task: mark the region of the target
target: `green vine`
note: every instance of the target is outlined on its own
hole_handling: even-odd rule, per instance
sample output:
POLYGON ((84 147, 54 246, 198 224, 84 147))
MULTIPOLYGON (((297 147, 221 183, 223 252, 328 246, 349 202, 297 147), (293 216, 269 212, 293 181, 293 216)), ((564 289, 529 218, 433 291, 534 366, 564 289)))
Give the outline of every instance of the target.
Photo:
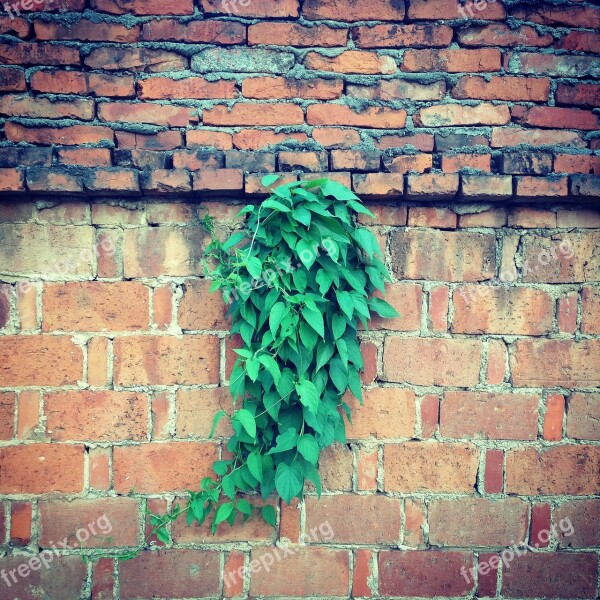
MULTIPOLYGON (((305 480, 311 481, 320 496, 321 482, 318 470, 320 452, 335 442, 346 443, 344 414, 351 422, 351 410, 343 398, 348 389, 362 403, 360 372, 364 367, 357 329, 360 321, 366 329, 372 311, 388 319, 398 314, 386 301, 372 296, 390 278, 377 239, 369 229, 355 225, 357 213, 373 216, 349 188, 328 179, 314 181, 288 184, 272 189, 272 195, 258 206, 248 205, 237 216, 246 215, 245 227, 223 243, 215 235, 213 218, 204 222, 213 239, 206 251, 207 276, 213 281, 210 291, 223 293, 233 325, 231 334, 238 334, 244 342, 229 378, 234 410, 229 414, 220 410, 215 416, 210 438, 223 417, 230 420, 234 433, 226 445, 229 458, 213 463, 214 478, 203 478, 199 492, 191 492, 186 508, 176 507, 166 515, 149 515, 153 529, 146 539, 146 544, 154 534, 163 542, 169 542, 168 524, 185 512, 188 524, 203 524, 211 517, 213 535, 223 521, 233 525, 238 514, 245 521, 258 511, 268 524, 276 526, 276 512, 272 505, 255 506, 239 494, 260 494, 264 503, 274 490, 288 504, 296 497, 302 499, 305 480)), ((263 178, 263 186, 273 186, 278 176, 272 175, 263 178)))

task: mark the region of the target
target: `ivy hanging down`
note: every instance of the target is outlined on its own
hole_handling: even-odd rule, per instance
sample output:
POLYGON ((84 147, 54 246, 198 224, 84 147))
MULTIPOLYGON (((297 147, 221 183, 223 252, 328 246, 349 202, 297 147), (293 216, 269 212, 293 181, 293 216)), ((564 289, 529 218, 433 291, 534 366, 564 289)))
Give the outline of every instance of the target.
MULTIPOLYGON (((371 296, 375 290, 384 291, 384 282, 390 279, 377 240, 369 229, 355 225, 356 213, 373 216, 350 189, 330 180, 322 180, 281 185, 259 206, 247 205, 238 215, 246 215, 245 229, 222 244, 215 236, 212 221, 206 222, 213 239, 206 252, 207 263, 215 268, 207 274, 213 281, 211 291, 220 290, 229 306, 228 313, 232 320, 232 334, 239 334, 243 343, 229 380, 235 408, 231 416, 222 411, 215 415, 211 438, 221 418, 230 418, 234 433, 226 446, 232 458, 216 462, 212 468, 219 479, 204 478, 198 493, 192 493, 186 510, 188 523, 203 523, 212 515, 213 534, 222 521, 233 525, 238 512, 247 520, 256 509, 269 524, 276 526, 276 512, 269 503, 259 509, 237 494, 259 491, 264 502, 274 490, 289 504, 294 497, 302 498, 305 480, 312 482, 320 496, 319 455, 335 441, 346 443, 344 414, 351 420, 350 408, 343 398, 348 389, 362 402, 360 372, 364 367, 357 333, 359 321, 366 327, 372 311, 385 318, 399 315, 386 301, 371 296)), ((266 176, 262 185, 271 186, 278 177, 266 176)), ((176 518, 175 512, 162 520, 176 518)))

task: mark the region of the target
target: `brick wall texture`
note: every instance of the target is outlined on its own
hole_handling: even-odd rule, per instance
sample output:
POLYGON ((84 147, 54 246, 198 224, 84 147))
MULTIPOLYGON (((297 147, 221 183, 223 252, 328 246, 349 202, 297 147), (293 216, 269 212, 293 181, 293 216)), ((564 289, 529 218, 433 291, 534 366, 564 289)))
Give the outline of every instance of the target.
POLYGON ((0 600, 122 600, 232 598, 443 598, 466 597, 596 599, 600 594, 600 83, 600 7, 587 2, 400 0, 21 0, 0 14, 0 600), (224 425, 209 439, 213 414, 231 403, 227 388, 236 340, 229 340, 225 306, 202 276, 201 256, 208 240, 200 221, 213 215, 222 238, 241 224, 234 218, 241 205, 264 197, 263 174, 281 172, 283 181, 327 175, 355 189, 376 215, 368 223, 380 239, 393 279, 387 295, 401 317, 374 321, 363 335, 365 406, 349 400, 356 411, 346 444, 331 447, 322 461, 323 498, 310 489, 303 504, 277 504, 277 529, 254 520, 211 536, 208 528, 173 524, 171 545, 157 541, 133 561, 121 562, 113 557, 142 542, 147 526, 144 511, 165 512, 208 474, 229 432, 224 425), (105 514, 113 529, 78 542, 77 533, 105 514), (23 569, 42 549, 53 558, 49 568, 23 569))

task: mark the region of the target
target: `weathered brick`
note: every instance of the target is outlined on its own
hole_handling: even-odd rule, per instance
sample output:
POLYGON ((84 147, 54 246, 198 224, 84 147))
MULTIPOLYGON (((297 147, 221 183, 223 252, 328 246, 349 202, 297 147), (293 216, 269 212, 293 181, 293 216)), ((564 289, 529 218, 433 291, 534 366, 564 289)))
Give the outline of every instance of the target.
POLYGON ((108 23, 96 22, 86 19, 81 19, 78 21, 65 25, 54 22, 48 22, 37 20, 34 23, 34 30, 38 40, 52 41, 61 40, 106 41, 121 43, 130 43, 139 41, 141 27, 137 25, 130 27, 114 23, 108 23))
POLYGON ((0 46, 0 60, 4 64, 13 64, 22 66, 29 65, 39 66, 40 65, 79 65, 80 61, 79 50, 67 46, 42 43, 22 43, 14 44, 2 43, 0 46))
POLYGON ((456 104, 447 104, 431 106, 427 108, 421 109, 412 117, 418 126, 428 127, 459 126, 488 125, 504 125, 510 122, 510 112, 507 106, 500 106, 482 103, 475 106, 467 106, 456 104))
POLYGON ((347 94, 355 97, 373 100, 390 101, 394 101, 400 99, 408 99, 416 101, 420 101, 435 100, 440 101, 444 97, 446 90, 446 86, 445 82, 441 81, 426 84, 400 80, 385 80, 371 86, 363 85, 347 84, 347 94))
POLYGON ((114 134, 113 130, 108 127, 89 125, 76 125, 61 127, 40 127, 36 128, 23 126, 16 123, 8 122, 5 126, 5 132, 8 139, 14 142, 27 142, 32 144, 77 146, 83 144, 96 144, 104 142, 113 142, 114 134))
POLYGON ((384 166, 391 172, 396 173, 406 174, 410 172, 424 173, 430 171, 432 167, 432 155, 426 154, 418 154, 414 155, 406 155, 394 157, 384 157, 384 166))
POLYGON ((284 560, 276 547, 252 548, 250 565, 256 564, 260 569, 261 561, 266 562, 276 558, 272 567, 268 570, 263 570, 258 577, 251 577, 250 594, 254 596, 279 596, 286 597, 309 596, 343 596, 347 594, 350 576, 349 571, 349 554, 344 550, 340 550, 327 548, 299 547, 292 556, 287 556, 284 560))
POLYGON ((490 235, 475 233, 417 230, 393 232, 391 243, 393 262, 393 269, 400 279, 423 279, 435 281, 475 281, 488 279, 494 276, 495 262, 495 238, 490 235), (424 255, 421 248, 427 248, 428 252, 424 255))
POLYGON ((511 13, 515 18, 545 25, 564 25, 572 27, 587 27, 590 23, 597 22, 600 18, 600 9, 592 6, 587 7, 571 6, 573 7, 555 6, 544 3, 537 3, 537 5, 516 7, 511 13))
POLYGON ((401 173, 369 173, 365 174, 352 174, 353 190, 360 196, 374 198, 384 198, 390 196, 394 197, 403 196, 404 192, 404 175, 401 173))
POLYGON ((490 25, 469 27, 458 32, 458 40, 462 46, 497 46, 512 47, 524 45, 525 46, 533 46, 546 47, 552 45, 554 41, 553 36, 549 33, 540 33, 533 27, 525 25, 515 28, 510 27, 502 23, 495 23, 490 25))
POLYGON ((567 436, 578 439, 600 440, 600 432, 595 424, 600 417, 600 394, 588 393, 574 393, 568 399, 567 422, 567 436))
POLYGON ((553 327, 555 303, 546 291, 523 287, 493 286, 480 286, 472 285, 456 288, 453 295, 454 313, 452 328, 453 333, 484 333, 512 335, 543 335, 549 333, 553 327))
POLYGON ((567 51, 571 51, 595 53, 600 53, 600 36, 597 32, 583 31, 572 31, 560 40, 560 47, 567 51))
POLYGON ((436 71, 453 73, 472 72, 484 72, 499 71, 501 67, 501 52, 496 49, 460 50, 414 50, 410 49, 405 52, 401 68, 404 71, 413 72, 436 71))
POLYGON ((364 439, 373 437, 378 439, 401 438, 410 438, 414 435, 415 423, 415 393, 411 390, 387 387, 383 388, 376 387, 364 392, 364 405, 362 406, 354 399, 348 395, 345 400, 352 408, 353 417, 352 424, 347 424, 347 438, 352 439, 364 439), (389 418, 394 414, 394 418, 389 418))
POLYGON ((452 438, 533 440, 537 439, 538 423, 539 397, 535 395, 479 392, 456 392, 446 391, 440 407, 440 430, 443 437, 452 438))
POLYGON ((459 99, 471 99, 517 101, 547 102, 549 96, 550 80, 543 78, 525 78, 501 76, 494 76, 487 80, 482 77, 465 76, 460 79, 452 89, 452 97, 459 99))
POLYGON ((333 531, 333 536, 328 542, 342 544, 395 544, 399 542, 401 525, 401 507, 399 499, 378 495, 361 496, 346 494, 319 498, 313 497, 307 497, 305 506, 306 514, 306 530, 310 531, 327 522, 333 531))
POLYGON ((224 106, 216 106, 211 109, 203 111, 203 123, 207 125, 228 126, 271 126, 303 124, 304 120, 304 113, 301 107, 293 104, 286 104, 236 103, 231 110, 224 106))
POLYGON ((275 146, 279 144, 284 144, 293 140, 301 143, 308 140, 308 136, 304 133, 282 133, 266 130, 248 129, 244 129, 233 134, 233 144, 237 149, 244 150, 259 150, 268 149, 269 146, 275 146))
POLYGON ((408 382, 416 385, 471 386, 476 385, 479 381, 479 373, 481 358, 481 342, 474 340, 422 338, 404 338, 390 337, 386 342, 384 352, 384 365, 383 380, 393 382, 408 382))
POLYGON ((327 152, 310 152, 306 151, 298 152, 293 152, 287 151, 278 153, 278 167, 282 172, 293 171, 316 172, 322 172, 328 169, 329 158, 327 152))
POLYGON ((343 81, 319 79, 295 79, 280 77, 255 77, 245 79, 242 83, 242 93, 245 98, 266 99, 292 99, 296 98, 326 100, 332 100, 341 97, 343 90, 343 81))
POLYGON ((527 108, 521 111, 522 107, 514 107, 512 112, 514 120, 520 124, 537 127, 552 127, 569 129, 588 130, 596 130, 598 127, 598 117, 592 112, 574 108, 565 108, 538 106, 527 108), (515 108, 519 109, 517 114, 515 108))
POLYGON ((115 357, 114 378, 115 384, 125 386, 148 385, 198 384, 218 383, 219 373, 219 345, 217 336, 198 335, 194 336, 187 335, 180 338, 174 338, 163 336, 145 336, 116 338, 114 342, 114 353, 115 357), (148 356, 156 357, 152 361, 148 361, 148 356))
POLYGON ((150 73, 183 70, 188 69, 188 59, 176 53, 162 50, 156 50, 142 47, 138 48, 124 47, 101 47, 92 50, 84 59, 84 64, 91 69, 100 69, 114 71, 120 70, 150 73))
POLYGON ((499 3, 485 2, 487 3, 469 2, 464 5, 457 3, 452 0, 440 0, 433 5, 431 0, 411 0, 408 15, 409 19, 419 19, 434 20, 443 19, 472 18, 490 20, 503 20, 506 15, 504 6, 499 3))
POLYGON ((282 0, 274 4, 268 0, 254 0, 248 3, 242 2, 231 2, 231 5, 224 4, 219 0, 200 0, 200 6, 205 13, 212 14, 233 14, 240 17, 269 18, 275 18, 298 17, 300 5, 298 0, 282 0))
POLYGON ((194 9, 194 5, 193 0, 129 0, 125 4, 120 0, 92 0, 92 7, 97 10, 114 14, 124 14, 131 13, 142 16, 147 15, 189 15, 193 13, 194 9))
POLYGON ((600 529, 597 525, 600 521, 600 501, 596 499, 579 499, 565 502, 555 509, 554 516, 554 522, 559 525, 556 530, 556 534, 560 547, 583 548, 597 547, 600 543, 600 529))
POLYGON ((23 69, 8 67, 0 67, 0 91, 5 92, 13 92, 26 91, 27 86, 23 69))
MULTIPOLYGON (((138 82, 138 95, 140 99, 145 100, 179 98, 204 99, 227 98, 236 98, 238 94, 234 81, 225 80, 213 81, 209 81, 200 77, 193 77, 182 79, 175 79, 164 77, 152 77, 138 82)), ((150 106, 157 107, 154 104, 150 106)))
POLYGON ((297 47, 341 47, 346 46, 348 34, 346 29, 336 29, 323 25, 308 27, 295 23, 279 23, 270 21, 252 24, 248 28, 248 45, 271 45, 280 41, 282 45, 297 47))
POLYGON ((366 75, 373 74, 380 74, 389 75, 397 72, 397 66, 393 57, 387 56, 381 56, 373 52, 354 50, 347 50, 335 57, 330 57, 322 55, 317 52, 309 52, 304 59, 304 65, 308 70, 327 71, 342 73, 362 74, 366 75))
POLYGON ((45 494, 54 492, 63 493, 79 493, 83 491, 84 481, 84 447, 80 445, 42 444, 30 444, 15 446, 7 446, 0 448, 0 491, 4 494, 45 494))
POLYGON ((594 77, 598 74, 598 65, 594 58, 585 56, 561 55, 556 55, 544 53, 526 52, 514 52, 509 54, 504 57, 506 70, 510 73, 542 75, 573 78, 594 77))
POLYGON ((372 26, 362 26, 353 29, 353 37, 357 46, 361 48, 410 47, 441 47, 448 46, 452 39, 453 29, 446 25, 437 26, 428 24, 383 24, 372 26))
POLYGON ((276 50, 250 47, 222 48, 205 48, 191 58, 191 69, 201 73, 222 72, 245 73, 271 73, 275 74, 284 73, 292 69, 295 63, 295 56, 290 52, 285 52, 276 50))
POLYGON ((591 84, 581 83, 576 85, 562 84, 558 84, 556 92, 556 100, 559 105, 576 105, 594 107, 600 106, 600 86, 591 84))
POLYGON ((404 128, 406 121, 406 111, 402 109, 392 109, 381 107, 370 107, 362 112, 357 112, 345 105, 327 104, 310 105, 307 109, 307 123, 310 125, 325 125, 373 128, 383 129, 404 128))
POLYGON ((527 535, 529 511, 529 503, 517 498, 494 499, 480 498, 461 498, 460 500, 452 499, 435 499, 430 502, 428 515, 430 543, 435 546, 484 547, 501 547, 510 546, 516 540, 525 540, 527 535))
POLYGON ((528 129, 516 127, 504 128, 496 128, 492 128, 491 145, 494 148, 500 148, 508 146, 518 146, 522 144, 526 144, 532 146, 552 145, 561 146, 568 146, 578 148, 587 146, 582 139, 581 134, 577 132, 545 129, 528 129))
POLYGON ((473 154, 462 153, 454 155, 446 155, 442 156, 442 170, 446 173, 453 173, 458 172, 464 169, 488 172, 492 171, 491 162, 491 155, 487 154, 473 154))
POLYGON ((144 23, 142 31, 142 39, 146 41, 168 41, 175 40, 188 43, 212 43, 226 45, 245 43, 246 29, 244 25, 238 22, 213 20, 191 21, 183 23, 176 19, 160 19, 144 23))
POLYGON ((339 0, 308 0, 303 4, 302 13, 305 18, 311 20, 320 20, 325 19, 349 21, 373 20, 392 21, 403 21, 405 13, 405 8, 403 0, 396 0, 392 3, 385 0, 355 0, 351 6, 339 0))
POLYGON ((197 122, 198 118, 195 110, 190 108, 146 103, 132 104, 121 102, 101 103, 98 108, 98 117, 100 121, 114 122, 137 123, 144 123, 174 127, 184 127, 191 123, 197 122))

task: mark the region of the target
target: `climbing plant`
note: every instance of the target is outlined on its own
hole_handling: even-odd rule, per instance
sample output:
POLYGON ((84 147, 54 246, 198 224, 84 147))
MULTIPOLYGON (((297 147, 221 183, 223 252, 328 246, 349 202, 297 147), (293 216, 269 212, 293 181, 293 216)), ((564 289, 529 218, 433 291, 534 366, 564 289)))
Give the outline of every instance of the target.
MULTIPOLYGON (((355 222, 357 214, 373 216, 349 188, 328 179, 314 181, 279 185, 262 204, 245 206, 237 216, 245 216, 245 226, 224 242, 218 240, 212 218, 204 222, 213 239, 206 251, 207 276, 212 280, 211 292, 221 291, 227 304, 233 333, 243 340, 229 379, 233 405, 232 412, 219 411, 215 416, 211 434, 212 438, 221 419, 229 419, 234 433, 226 445, 229 458, 213 463, 214 476, 201 480, 199 492, 191 492, 186 508, 178 507, 166 516, 150 516, 159 540, 168 541, 167 524, 185 511, 188 524, 211 522, 213 535, 223 521, 233 525, 239 514, 244 521, 259 511, 266 522, 275 527, 276 514, 272 504, 256 506, 256 491, 264 502, 274 490, 287 503, 302 497, 305 481, 311 481, 320 496, 319 458, 322 451, 336 441, 346 443, 345 417, 351 421, 351 407, 343 400, 348 389, 362 403, 360 372, 364 367, 358 335, 359 322, 367 329, 372 312, 384 317, 397 317, 395 309, 382 299, 372 296, 390 278, 375 234, 355 222)), ((275 174, 263 178, 263 185, 270 187, 278 180, 275 174)))

